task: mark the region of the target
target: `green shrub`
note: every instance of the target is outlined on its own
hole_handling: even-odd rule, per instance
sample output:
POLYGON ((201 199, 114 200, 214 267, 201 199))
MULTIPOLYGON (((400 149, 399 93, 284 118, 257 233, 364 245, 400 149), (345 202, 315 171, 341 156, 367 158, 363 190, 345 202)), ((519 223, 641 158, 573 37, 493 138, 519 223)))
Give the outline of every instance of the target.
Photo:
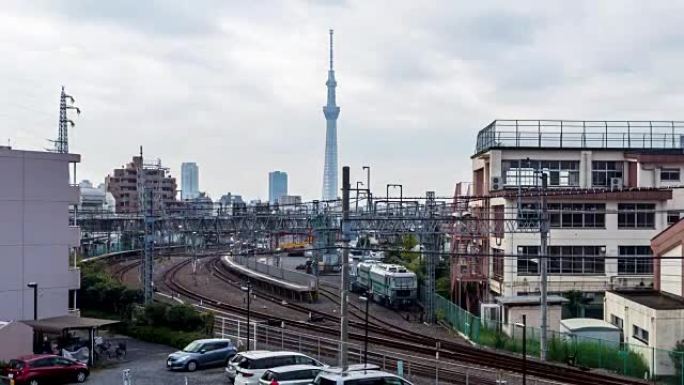
POLYGON ((133 325, 125 324, 118 330, 122 333, 137 339, 153 343, 164 344, 180 349, 184 348, 186 345, 195 340, 204 338, 208 338, 211 336, 204 333, 195 331, 196 332, 178 331, 163 326, 137 325, 133 325))
POLYGON ((143 307, 143 322, 148 325, 166 325, 170 326, 168 322, 167 315, 168 308, 169 306, 163 303, 151 303, 143 307))
POLYGON ((104 265, 100 263, 94 263, 90 264, 81 264, 81 290, 78 299, 78 307, 85 310, 96 310, 116 314, 126 318, 130 316, 130 312, 134 304, 140 302, 142 298, 142 293, 138 290, 130 289, 120 283, 104 270, 104 265))
POLYGON ((205 327, 201 314, 192 307, 188 305, 174 305, 169 307, 168 308, 166 313, 167 325, 172 328, 178 330, 189 331, 201 330, 205 327))

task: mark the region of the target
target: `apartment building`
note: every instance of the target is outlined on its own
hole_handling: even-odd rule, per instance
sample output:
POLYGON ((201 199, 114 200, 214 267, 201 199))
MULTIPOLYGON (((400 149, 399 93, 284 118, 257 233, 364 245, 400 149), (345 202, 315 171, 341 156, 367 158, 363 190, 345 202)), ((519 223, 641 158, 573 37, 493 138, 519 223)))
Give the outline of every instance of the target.
POLYGON ((172 177, 168 174, 168 169, 161 166, 161 160, 154 164, 143 164, 142 156, 134 156, 132 161, 125 166, 114 170, 112 174, 106 177, 106 185, 108 190, 113 196, 116 203, 115 208, 115 213, 136 213, 140 211, 139 207, 138 174, 139 170, 144 170, 144 183, 146 188, 151 188, 154 192, 154 210, 158 212, 163 208, 165 209, 172 206, 176 203, 176 194, 177 188, 176 179, 172 177))
POLYGON ((60 316, 75 312, 76 293, 80 286, 80 271, 76 265, 75 250, 80 245, 80 231, 78 227, 70 225, 69 207, 79 203, 79 186, 70 184, 69 167, 80 161, 80 155, 71 154, 16 150, 2 146, 0 150, 0 244, 0 257, 2 264, 0 271, 0 321, 25 320, 34 318, 34 289, 26 285, 35 282, 37 293, 37 317, 42 318, 60 316))
POLYGON ((684 155, 682 147, 684 135, 684 122, 629 122, 496 120, 478 133, 476 152, 472 157, 473 194, 487 197, 470 205, 473 212, 481 218, 501 224, 481 241, 480 250, 490 255, 486 269, 488 293, 500 296, 536 294, 540 292, 539 265, 540 241, 539 226, 541 198, 538 193, 543 174, 547 178, 548 238, 548 292, 558 294, 575 290, 583 292, 586 300, 593 302, 593 316, 601 316, 604 291, 612 289, 653 286, 653 262, 649 239, 678 219, 684 203, 682 191, 670 188, 681 184, 684 155))

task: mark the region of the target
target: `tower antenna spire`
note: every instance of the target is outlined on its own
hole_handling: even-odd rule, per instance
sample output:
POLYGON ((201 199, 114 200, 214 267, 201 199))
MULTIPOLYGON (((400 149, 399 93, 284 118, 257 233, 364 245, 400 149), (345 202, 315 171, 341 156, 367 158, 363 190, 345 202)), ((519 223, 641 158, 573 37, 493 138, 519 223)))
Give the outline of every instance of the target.
POLYGON ((329 30, 329 34, 330 58, 330 64, 329 68, 332 72, 333 68, 333 35, 334 31, 335 30, 331 29, 329 30))

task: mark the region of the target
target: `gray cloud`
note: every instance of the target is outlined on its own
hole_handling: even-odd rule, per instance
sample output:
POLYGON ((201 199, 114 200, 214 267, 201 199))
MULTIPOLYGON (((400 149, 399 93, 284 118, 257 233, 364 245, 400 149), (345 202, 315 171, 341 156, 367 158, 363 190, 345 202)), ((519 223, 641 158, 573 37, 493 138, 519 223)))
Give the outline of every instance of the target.
POLYGON ((671 1, 645 3, 637 1, 456 2, 445 0, 422 4, 412 1, 288 1, 258 2, 129 0, 24 1, 7 1, 0 17, 0 76, 3 80, 0 106, 0 143, 10 137, 17 148, 44 148, 56 134, 57 102, 60 85, 65 84, 84 111, 72 133, 72 149, 83 156, 79 174, 96 181, 131 158, 141 144, 149 156, 162 158, 177 177, 181 161, 196 160, 201 168, 201 187, 215 197, 229 191, 265 198, 268 170, 283 169, 289 172, 291 191, 312 199, 320 195, 325 125, 321 109, 325 101, 328 27, 336 29, 336 66, 338 78, 340 163, 352 166, 353 178, 362 179, 361 165, 371 164, 377 189, 384 190, 384 183, 405 183, 408 195, 431 190, 450 195, 456 181, 470 178, 469 159, 478 129, 496 118, 677 119, 683 99, 681 70, 684 59, 680 18, 684 5, 671 1))

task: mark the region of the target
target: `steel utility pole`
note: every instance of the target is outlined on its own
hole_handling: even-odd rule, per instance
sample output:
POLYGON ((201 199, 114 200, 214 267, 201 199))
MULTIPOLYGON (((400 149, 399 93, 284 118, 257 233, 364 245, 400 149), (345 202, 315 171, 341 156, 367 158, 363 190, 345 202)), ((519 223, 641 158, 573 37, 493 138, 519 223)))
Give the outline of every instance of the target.
POLYGON ((423 245, 428 253, 423 255, 426 262, 426 275, 423 290, 423 305, 425 313, 425 321, 430 324, 434 323, 434 299, 436 287, 435 274, 436 266, 439 258, 436 252, 440 252, 439 241, 438 227, 432 219, 435 213, 435 191, 426 191, 425 213, 426 219, 423 226, 424 235, 421 239, 423 245))
POLYGON ((547 203, 546 193, 547 185, 547 174, 541 173, 542 184, 540 194, 540 206, 541 211, 540 226, 540 239, 541 237, 540 254, 541 296, 540 300, 541 304, 541 322, 540 351, 540 359, 546 361, 548 344, 547 338, 548 320, 547 292, 548 280, 548 226, 547 203))
POLYGON ((362 169, 367 171, 367 175, 366 184, 368 194, 367 198, 368 211, 371 212, 372 210, 372 197, 370 181, 370 166, 363 166, 362 169))
POLYGON ((341 332, 340 360, 339 365, 345 372, 348 367, 348 309, 349 275, 349 252, 348 248, 349 242, 349 236, 348 232, 349 226, 348 222, 350 205, 350 170, 348 166, 342 168, 342 225, 342 239, 343 243, 341 271, 341 284, 340 288, 341 292, 340 298, 341 306, 340 318, 341 332))

